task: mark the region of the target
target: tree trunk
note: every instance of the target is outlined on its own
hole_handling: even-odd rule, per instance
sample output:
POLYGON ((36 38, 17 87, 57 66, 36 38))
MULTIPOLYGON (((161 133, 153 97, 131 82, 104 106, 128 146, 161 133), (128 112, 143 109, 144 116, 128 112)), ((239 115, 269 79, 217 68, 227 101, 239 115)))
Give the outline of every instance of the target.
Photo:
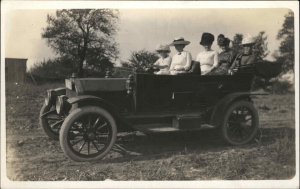
POLYGON ((84 59, 83 59, 80 57, 79 63, 77 71, 78 77, 83 77, 83 65, 84 59))
POLYGON ((87 42, 87 38, 84 38, 84 45, 82 49, 81 50, 80 52, 79 50, 79 60, 80 58, 79 62, 78 71, 78 75, 79 77, 83 77, 84 75, 83 64, 86 58, 87 44, 88 46, 87 42))

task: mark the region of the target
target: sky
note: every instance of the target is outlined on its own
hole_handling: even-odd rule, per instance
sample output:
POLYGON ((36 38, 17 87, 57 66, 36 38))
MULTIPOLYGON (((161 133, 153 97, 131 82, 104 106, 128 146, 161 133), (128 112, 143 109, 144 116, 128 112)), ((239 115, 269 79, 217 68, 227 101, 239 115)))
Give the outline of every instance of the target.
MULTIPOLYGON (((195 58, 199 52, 203 50, 199 43, 203 32, 209 32, 215 35, 215 39, 221 33, 232 39, 235 33, 240 33, 246 35, 256 35, 261 31, 265 31, 268 37, 268 48, 270 52, 268 59, 272 60, 272 53, 279 48, 280 41, 277 40, 276 36, 284 21, 284 15, 290 10, 286 9, 266 9, 262 8, 248 9, 203 9, 198 8, 194 9, 120 9, 120 16, 117 33, 115 39, 119 46, 120 53, 119 56, 121 60, 127 60, 131 52, 143 49, 153 51, 158 44, 167 44, 172 42, 175 37, 183 37, 192 43, 184 49, 191 52, 193 58, 195 58)), ((41 33, 46 25, 47 14, 55 14, 55 10, 38 9, 14 10, 8 12, 5 16, 4 30, 5 48, 5 57, 16 58, 28 58, 28 68, 32 67, 35 63, 45 59, 53 58, 55 55, 51 48, 47 46, 46 40, 41 38, 41 33)), ((211 48, 218 50, 216 40, 211 48)), ((174 48, 171 48, 171 55, 175 52, 174 48)))

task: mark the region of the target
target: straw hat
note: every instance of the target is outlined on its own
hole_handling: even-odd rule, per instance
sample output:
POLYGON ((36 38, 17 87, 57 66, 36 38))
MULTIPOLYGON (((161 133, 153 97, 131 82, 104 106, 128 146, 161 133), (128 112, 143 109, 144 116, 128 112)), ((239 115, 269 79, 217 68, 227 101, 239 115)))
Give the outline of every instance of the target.
POLYGON ((167 45, 158 45, 155 50, 158 52, 165 51, 166 52, 170 52, 170 47, 167 45))
POLYGON ((185 39, 182 37, 177 37, 179 38, 175 38, 171 44, 170 45, 170 46, 179 45, 186 45, 190 44, 190 41, 183 40, 185 39))
POLYGON ((242 45, 251 45, 255 44, 256 40, 256 38, 250 35, 248 35, 242 39, 242 45))
POLYGON ((211 45, 213 43, 214 39, 214 35, 210 33, 205 33, 207 32, 203 33, 201 38, 200 45, 211 45))

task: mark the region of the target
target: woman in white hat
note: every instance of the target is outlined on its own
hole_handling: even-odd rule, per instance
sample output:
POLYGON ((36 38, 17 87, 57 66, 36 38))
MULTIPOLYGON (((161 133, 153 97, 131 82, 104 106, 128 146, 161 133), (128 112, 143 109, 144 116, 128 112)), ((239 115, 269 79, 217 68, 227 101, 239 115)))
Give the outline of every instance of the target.
POLYGON ((243 53, 237 55, 234 61, 229 70, 230 75, 231 74, 233 73, 233 69, 240 67, 238 66, 246 65, 250 65, 256 63, 257 59, 257 57, 253 54, 252 49, 253 51, 253 46, 254 46, 256 42, 256 38, 252 37, 251 35, 247 35, 244 39, 243 37, 242 43, 243 49, 243 53))
POLYGON ((191 54, 188 52, 183 50, 186 45, 190 44, 190 42, 185 40, 181 37, 179 38, 175 38, 171 44, 170 45, 170 46, 174 46, 177 52, 172 58, 171 66, 170 67, 170 71, 171 75, 177 75, 175 74, 185 73, 189 70, 191 66, 192 58, 191 54))
POLYGON ((156 50, 160 57, 153 65, 153 67, 160 69, 157 73, 156 71, 155 74, 162 75, 166 74, 170 74, 169 69, 171 62, 171 57, 169 57, 170 49, 171 48, 167 45, 158 45, 156 48, 156 50))

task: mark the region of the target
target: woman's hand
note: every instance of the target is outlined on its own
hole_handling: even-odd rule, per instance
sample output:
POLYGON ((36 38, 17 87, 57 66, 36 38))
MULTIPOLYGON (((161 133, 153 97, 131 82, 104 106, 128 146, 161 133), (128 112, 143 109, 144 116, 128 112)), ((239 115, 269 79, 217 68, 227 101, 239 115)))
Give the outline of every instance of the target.
POLYGON ((174 70, 179 71, 184 71, 185 69, 181 66, 176 66, 175 65, 174 70))

